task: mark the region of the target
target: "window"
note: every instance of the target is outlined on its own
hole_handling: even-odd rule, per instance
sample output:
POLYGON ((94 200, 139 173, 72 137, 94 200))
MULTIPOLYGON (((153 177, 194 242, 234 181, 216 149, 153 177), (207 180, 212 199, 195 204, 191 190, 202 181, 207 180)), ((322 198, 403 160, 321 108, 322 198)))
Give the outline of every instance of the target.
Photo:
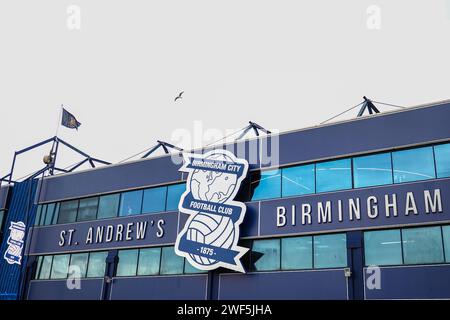
POLYGON ((262 171, 255 174, 252 177, 251 187, 252 191, 252 196, 251 200, 260 200, 273 198, 277 198, 281 197, 281 170, 271 170, 269 171, 262 171))
POLYGON ((438 145, 434 146, 435 157, 437 176, 439 178, 450 177, 450 143, 446 144, 438 145))
POLYGON ((71 257, 70 262, 69 275, 76 276, 78 275, 78 270, 79 272, 79 277, 83 278, 86 277, 87 266, 89 253, 80 253, 76 254, 72 254, 71 257), (73 268, 74 266, 78 268, 74 270, 73 268))
POLYGON ((169 247, 163 247, 162 250, 162 257, 160 274, 166 275, 171 274, 182 274, 183 272, 184 258, 181 257, 177 255, 176 254, 173 246, 169 247))
POLYGON ((441 227, 421 227, 423 228, 403 229, 402 232, 404 259, 405 264, 434 263, 444 262, 443 252, 443 248, 441 231, 441 227))
POLYGON ((281 265, 281 269, 285 270, 296 269, 313 269, 312 237, 308 236, 306 237, 296 237, 282 238, 282 242, 281 246, 282 250, 281 265))
POLYGON ((143 200, 142 213, 152 213, 165 211, 165 206, 167 191, 167 187, 159 187, 155 188, 151 188, 144 190, 143 200))
POLYGON ((134 276, 136 275, 138 256, 138 249, 134 249, 132 250, 120 250, 118 256, 119 256, 119 260, 117 268, 117 272, 116 275, 119 276, 134 276))
POLYGON ((180 184, 172 185, 168 187, 167 202, 166 210, 169 211, 176 211, 178 210, 178 206, 181 196, 185 190, 186 189, 186 185, 187 184, 184 183, 180 184))
POLYGON ((102 219, 107 218, 116 217, 118 211, 120 198, 120 194, 110 194, 112 195, 107 195, 99 197, 98 214, 98 219, 102 219))
POLYGON ((51 279, 63 279, 67 278, 68 270, 70 256, 69 254, 66 254, 62 255, 54 255, 53 260, 51 272, 51 279))
POLYGON ((435 173, 433 153, 432 147, 425 147, 423 148, 419 148, 394 152, 392 153, 394 178, 394 183, 398 183, 430 179, 435 178, 435 173))
POLYGON ((384 153, 380 154, 359 157, 353 158, 354 183, 354 187, 356 188, 373 186, 389 184, 393 184, 392 174, 391 157, 391 153, 384 153))
POLYGON ((346 236, 345 232, 340 234, 337 234, 314 236, 314 268, 332 268, 347 267, 347 257, 346 236))
POLYGON ((160 260, 161 252, 161 248, 147 248, 145 249, 140 249, 139 256, 138 275, 157 275, 159 272, 160 260))
POLYGON ((47 209, 47 205, 45 204, 46 205, 41 205, 39 217, 39 222, 38 220, 37 225, 41 226, 44 225, 45 218, 47 209))
POLYGON ((369 266, 374 265, 380 266, 385 265, 398 265, 402 264, 402 248, 400 230, 396 229, 397 230, 370 231, 364 233, 365 264, 369 266))
POLYGON ((450 226, 443 226, 442 228, 444 245, 445 251, 446 262, 450 262, 450 226))
POLYGON ((347 189, 352 189, 351 163, 350 159, 343 159, 341 160, 329 161, 316 164, 316 184, 317 192, 322 192, 347 189))
POLYGON ((60 203, 58 203, 60 202, 56 203, 55 212, 54 210, 53 218, 51 222, 51 224, 56 224, 58 220, 59 213, 60 207, 60 203))
POLYGON ((76 220, 78 205, 78 200, 73 200, 69 201, 61 202, 58 219, 58 223, 68 223, 75 222, 76 220))
POLYGON ((54 212, 55 214, 55 203, 51 203, 46 206, 47 208, 44 221, 44 225, 51 225, 53 220, 54 212))
POLYGON ((141 213, 142 197, 143 191, 141 190, 136 190, 138 191, 133 191, 122 193, 121 198, 120 208, 119 215, 121 216, 125 216, 139 214, 141 213))
POLYGON ((276 270, 280 270, 280 239, 267 239, 263 240, 254 240, 251 255, 252 263, 252 267, 254 271, 276 270))
POLYGON ((105 274, 106 264, 105 262, 108 252, 104 251, 105 252, 91 252, 89 255, 89 259, 87 271, 87 277, 103 277, 105 274))
POLYGON ((282 196, 285 197, 289 196, 298 195, 310 194, 315 193, 315 164, 307 165, 298 166, 287 168, 282 169, 282 196))
MULTIPOLYGON (((49 279, 50 277, 50 273, 52 265, 53 256, 50 255, 50 256, 39 257, 42 258, 42 263, 40 264, 40 268, 38 268, 37 273, 37 278, 40 279, 49 279)), ((39 267, 39 262, 38 265, 39 267)))
POLYGON ((186 260, 185 259, 184 266, 184 273, 189 274, 200 273, 204 273, 205 271, 198 269, 193 266, 186 260))
POLYGON ((38 205, 36 214, 34 224, 35 226, 39 226, 40 224, 40 219, 42 211, 43 205, 38 205))
POLYGON ((79 207, 77 221, 82 221, 95 220, 97 215, 97 211, 99 199, 98 197, 93 197, 91 198, 81 199, 79 203, 79 207))

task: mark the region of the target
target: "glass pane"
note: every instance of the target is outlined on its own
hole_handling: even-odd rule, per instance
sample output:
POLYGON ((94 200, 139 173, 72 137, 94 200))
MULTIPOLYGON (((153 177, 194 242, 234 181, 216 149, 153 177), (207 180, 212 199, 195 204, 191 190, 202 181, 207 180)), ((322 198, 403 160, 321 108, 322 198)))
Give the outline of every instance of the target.
POLYGON ((182 195, 186 188, 186 183, 181 183, 183 184, 178 184, 169 186, 168 189, 167 202, 167 206, 166 210, 169 211, 176 211, 178 210, 178 206, 180 199, 181 195, 182 195))
POLYGON ((55 255, 53 259, 51 274, 51 279, 63 279, 67 278, 70 255, 69 254, 65 254, 63 255, 55 255))
POLYGON ((184 273, 189 274, 202 273, 207 272, 196 268, 193 266, 185 259, 184 264, 184 273))
POLYGON ((116 217, 118 212, 120 198, 120 194, 119 193, 117 194, 113 194, 109 195, 101 196, 99 200, 98 215, 98 219, 116 217))
POLYGON ((450 177, 450 143, 448 144, 438 145, 434 147, 435 155, 436 166, 437 176, 438 178, 449 177, 450 177))
MULTIPOLYGON (((83 278, 86 277, 86 273, 89 253, 79 253, 77 254, 73 254, 71 255, 70 266, 71 267, 75 266, 79 268, 79 276, 83 278)), ((77 274, 73 273, 70 275, 74 276, 77 274)), ((78 269, 76 272, 78 273, 78 269)), ((70 269, 69 272, 71 271, 70 269)))
POLYGON ((69 201, 61 202, 58 219, 58 223, 68 223, 75 222, 76 220, 78 205, 78 200, 71 200, 73 201, 69 201))
POLYGON ((36 272, 34 278, 34 279, 38 279, 39 277, 40 272, 42 265, 42 261, 43 263, 44 256, 39 256, 37 259, 37 263, 36 272))
POLYGON ((385 153, 379 154, 353 158, 354 187, 356 188, 389 184, 393 184, 392 174, 391 157, 391 153, 385 153))
POLYGON ((144 190, 144 195, 143 202, 142 213, 149 213, 160 212, 165 211, 165 206, 167 190, 167 187, 160 187, 156 188, 151 188, 144 190))
POLYGON ((52 203, 47 205, 47 210, 44 222, 44 225, 50 225, 52 223, 53 219, 53 217, 55 209, 55 203, 52 203))
POLYGON ((138 190, 136 191, 132 191, 124 193, 122 193, 121 200, 119 215, 121 216, 125 216, 139 214, 141 213, 142 196, 143 192, 142 190, 138 190))
POLYGON ((41 279, 48 279, 50 278, 50 274, 52 263, 53 256, 49 255, 51 256, 45 256, 42 263, 39 274, 38 278, 41 279))
POLYGON ((166 275, 167 274, 182 274, 183 270, 184 258, 181 257, 177 255, 176 254, 173 246, 169 247, 163 247, 162 250, 162 257, 160 274, 166 275))
POLYGON ((282 169, 282 196, 285 197, 294 195, 298 195, 311 194, 315 192, 315 164, 307 165, 293 167, 282 169))
POLYGON ((44 225, 45 217, 46 217, 47 205, 45 204, 46 205, 42 205, 42 209, 40 217, 39 225, 41 226, 44 225))
POLYGON ((138 249, 135 249, 131 250, 120 250, 118 255, 119 259, 116 276, 135 276, 137 271, 138 249))
POLYGON ((443 252, 442 236, 440 227, 422 227, 424 228, 403 229, 402 231, 404 259, 405 264, 434 263, 439 263, 444 261, 443 252))
POLYGON ((435 173, 433 153, 432 147, 427 147, 423 148, 419 148, 394 152, 392 154, 394 177, 394 183, 398 183, 430 179, 435 178, 435 173))
POLYGON ((104 251, 102 252, 91 252, 89 255, 89 260, 87 273, 87 277, 104 277, 105 273, 106 266, 106 262, 105 262, 108 252, 104 251))
POLYGON ((346 234, 333 234, 331 235, 314 236, 314 268, 332 268, 347 267, 347 253, 346 238, 346 234))
POLYGON ((450 262, 450 226, 444 226, 442 227, 445 252, 446 262, 450 262))
POLYGON ((139 256, 138 275, 155 275, 159 274, 160 258, 161 252, 161 248, 147 248, 145 249, 140 249, 139 256))
POLYGON ((351 163, 350 159, 343 159, 341 160, 329 161, 316 164, 316 178, 317 184, 316 186, 317 192, 322 192, 347 189, 352 189, 351 163))
POLYGON ((251 255, 253 270, 257 271, 272 270, 280 270, 280 239, 269 239, 265 240, 254 240, 251 255))
POLYGON ((394 230, 372 231, 364 233, 365 263, 367 266, 398 265, 402 265, 402 255, 401 240, 400 229, 394 230))
POLYGON ((79 203, 79 207, 77 221, 82 221, 95 220, 97 215, 97 210, 99 199, 98 197, 93 197, 91 198, 81 199, 79 203))
POLYGON ((282 259, 281 261, 282 269, 286 270, 293 269, 312 269, 313 265, 312 262, 313 258, 312 249, 312 237, 302 237, 282 238, 282 259))
POLYGON ((60 203, 57 203, 55 209, 53 216, 53 218, 51 224, 56 224, 58 220, 60 205, 60 203))
MULTIPOLYGON (((40 224, 40 216, 41 218, 42 209, 43 205, 38 205, 35 219, 34 225, 37 226, 40 224)), ((3 216, 3 211, 0 211, 0 214, 2 218, 3 216)), ((2 220, 0 218, 0 224, 2 220)), ((0 225, 0 230, 1 230, 1 226, 0 225)))
POLYGON ((261 200, 266 199, 277 198, 281 197, 281 170, 271 170, 269 171, 261 171, 259 175, 259 173, 252 176, 251 188, 252 192, 252 196, 251 200, 261 200))

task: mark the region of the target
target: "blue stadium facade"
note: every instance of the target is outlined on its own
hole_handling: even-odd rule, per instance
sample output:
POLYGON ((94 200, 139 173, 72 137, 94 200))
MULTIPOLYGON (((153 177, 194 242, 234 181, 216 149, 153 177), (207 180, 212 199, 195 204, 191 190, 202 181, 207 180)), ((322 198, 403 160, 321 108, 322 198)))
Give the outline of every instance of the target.
MULTIPOLYGON (((181 155, 164 156, 24 181, 0 188, 1 253, 0 272, 0 297, 4 299, 91 299, 95 300, 138 299, 205 299, 209 300, 248 299, 450 299, 450 102, 441 102, 397 111, 237 142, 223 147, 248 160, 250 171, 238 194, 238 200, 246 203, 247 211, 241 228, 239 244, 250 249, 243 258, 245 274, 221 268, 206 272, 195 269, 174 251, 175 239, 188 218, 178 211, 178 203, 185 186, 186 174, 179 172, 181 155), (5 261, 11 222, 23 221, 27 228, 21 265, 5 261), (79 288, 69 285, 73 265, 82 273, 79 288), (273 163, 275 149, 278 163, 273 163)), ((211 149, 195 151, 202 154, 211 149)))

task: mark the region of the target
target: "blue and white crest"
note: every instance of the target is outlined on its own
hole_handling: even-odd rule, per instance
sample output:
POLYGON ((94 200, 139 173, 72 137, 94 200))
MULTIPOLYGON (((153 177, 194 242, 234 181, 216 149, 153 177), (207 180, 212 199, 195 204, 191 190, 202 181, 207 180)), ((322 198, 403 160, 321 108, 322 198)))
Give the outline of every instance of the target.
POLYGON ((175 249, 176 254, 186 258, 191 265, 201 270, 210 270, 222 267, 241 272, 245 272, 240 259, 249 249, 237 245, 239 238, 239 226, 243 221, 246 210, 245 204, 234 200, 242 182, 246 177, 248 169, 248 162, 244 159, 238 159, 231 152, 224 150, 213 150, 203 155, 193 154, 184 154, 184 163, 180 171, 189 172, 186 183, 186 190, 181 197, 179 204, 179 211, 190 215, 184 227, 178 235, 176 240, 175 249))
POLYGON ((16 222, 11 222, 9 228, 10 234, 7 240, 8 247, 7 248, 4 255, 5 260, 10 264, 21 264, 22 255, 22 251, 24 246, 24 240, 26 225, 21 221, 16 222))

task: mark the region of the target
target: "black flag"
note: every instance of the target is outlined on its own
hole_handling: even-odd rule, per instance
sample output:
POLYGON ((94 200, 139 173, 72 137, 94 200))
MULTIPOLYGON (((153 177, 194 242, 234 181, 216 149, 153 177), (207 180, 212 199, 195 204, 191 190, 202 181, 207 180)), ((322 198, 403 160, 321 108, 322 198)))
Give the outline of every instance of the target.
POLYGON ((63 111, 61 123, 62 125, 69 128, 78 130, 78 128, 81 124, 82 123, 78 122, 74 115, 69 112, 65 109, 63 107, 63 111))

